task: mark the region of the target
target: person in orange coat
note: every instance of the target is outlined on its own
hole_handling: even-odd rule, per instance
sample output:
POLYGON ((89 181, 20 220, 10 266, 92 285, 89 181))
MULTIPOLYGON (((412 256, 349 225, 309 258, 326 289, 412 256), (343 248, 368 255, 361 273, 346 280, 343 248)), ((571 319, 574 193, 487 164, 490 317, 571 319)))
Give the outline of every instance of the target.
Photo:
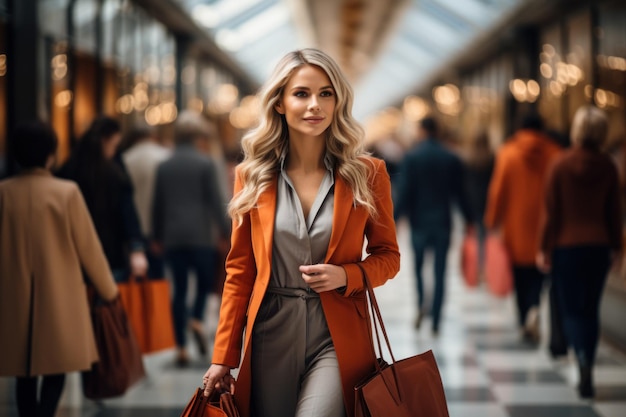
POLYGON ((542 210, 542 199, 548 170, 553 161, 561 152, 561 148, 543 132, 543 122, 537 114, 529 114, 523 121, 521 127, 497 153, 494 171, 490 182, 484 222, 488 229, 500 229, 503 241, 512 262, 514 283, 519 325, 524 339, 534 343, 538 343, 540 334, 538 317, 541 291, 544 281, 544 274, 536 267, 535 258, 539 245, 542 210))
POLYGON ((243 138, 244 161, 237 168, 234 195, 229 207, 233 223, 231 246, 226 263, 226 278, 211 365, 204 376, 205 396, 215 389, 235 390, 235 401, 242 416, 291 417, 295 415, 338 417, 354 415, 354 387, 374 370, 376 359, 372 345, 362 273, 357 263, 363 266, 374 286, 380 286, 398 273, 400 257, 396 237, 390 181, 384 162, 367 155, 364 150, 363 131, 351 115, 353 93, 338 66, 328 55, 316 49, 303 49, 286 54, 259 94, 262 107, 259 125, 243 138), (236 389, 230 370, 239 367, 236 389), (368 256, 363 260, 364 239, 368 256))

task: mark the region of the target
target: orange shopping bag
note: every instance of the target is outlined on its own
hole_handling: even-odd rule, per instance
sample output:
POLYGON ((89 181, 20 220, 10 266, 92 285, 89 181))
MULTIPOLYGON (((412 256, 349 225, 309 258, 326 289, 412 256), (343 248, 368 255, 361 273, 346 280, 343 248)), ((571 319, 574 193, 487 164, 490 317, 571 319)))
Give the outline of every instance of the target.
POLYGON ((136 337, 142 353, 150 353, 174 347, 175 343, 174 331, 171 307, 170 289, 169 282, 165 279, 150 280, 131 277, 128 282, 118 284, 121 299, 136 337))
POLYGON ((485 276, 488 290, 494 295, 501 297, 505 297, 512 291, 513 283, 512 269, 508 253, 501 239, 497 235, 491 234, 487 236, 485 244, 485 276))
POLYGON ((128 281, 118 283, 118 288, 122 305, 125 311, 132 330, 134 334, 141 352, 144 353, 145 336, 144 313, 143 296, 137 279, 131 276, 128 281))

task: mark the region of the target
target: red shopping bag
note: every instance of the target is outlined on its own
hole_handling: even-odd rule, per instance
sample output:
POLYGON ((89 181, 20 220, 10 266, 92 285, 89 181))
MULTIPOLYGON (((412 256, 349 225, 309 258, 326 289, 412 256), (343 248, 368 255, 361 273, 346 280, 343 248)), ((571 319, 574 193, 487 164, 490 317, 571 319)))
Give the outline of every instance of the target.
POLYGON ((478 241, 475 233, 467 233, 463 239, 461 249, 461 266, 462 274, 465 284, 469 287, 474 287, 478 286, 479 282, 478 241))
POLYGON ((485 248, 485 276, 488 289, 490 293, 499 297, 505 297, 512 291, 513 283, 512 269, 508 253, 501 239, 495 235, 490 235, 486 237, 485 248))

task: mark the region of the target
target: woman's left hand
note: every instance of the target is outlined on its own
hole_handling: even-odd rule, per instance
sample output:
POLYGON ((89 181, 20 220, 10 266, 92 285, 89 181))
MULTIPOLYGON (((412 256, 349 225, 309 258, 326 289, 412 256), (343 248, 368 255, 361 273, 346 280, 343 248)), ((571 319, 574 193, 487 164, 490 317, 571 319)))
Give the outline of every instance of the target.
POLYGON ((347 277, 344 268, 340 266, 329 264, 318 264, 314 265, 301 265, 299 269, 305 282, 311 289, 317 293, 334 290, 338 288, 346 286, 347 282, 347 277))
POLYGON ((224 392, 228 391, 234 395, 235 389, 235 378, 230 373, 230 368, 224 365, 212 364, 208 369, 204 375, 203 378, 204 396, 209 397, 214 390, 218 390, 220 392, 224 392))

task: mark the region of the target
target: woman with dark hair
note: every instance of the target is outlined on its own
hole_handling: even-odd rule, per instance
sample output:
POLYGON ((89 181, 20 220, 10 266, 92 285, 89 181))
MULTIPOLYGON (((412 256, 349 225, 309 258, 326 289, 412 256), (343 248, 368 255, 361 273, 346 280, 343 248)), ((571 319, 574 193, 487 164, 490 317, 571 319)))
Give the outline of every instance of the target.
POLYGON ((17 376, 16 393, 19 416, 25 417, 52 417, 55 413, 64 385, 66 372, 89 370, 98 357, 89 311, 86 291, 81 269, 85 270, 97 293, 105 300, 113 300, 117 295, 117 289, 83 198, 75 183, 53 178, 49 171, 53 164, 57 143, 56 135, 50 127, 40 122, 33 122, 19 126, 10 139, 15 158, 21 170, 17 176, 0 182, 0 353, 0 376, 17 376))
POLYGON ((121 161, 114 159, 121 140, 121 129, 119 123, 110 117, 103 116, 94 120, 81 138, 70 158, 57 174, 61 177, 76 181, 83 194, 116 281, 125 281, 129 275, 144 276, 147 271, 147 263, 140 226, 133 200, 133 188, 121 161))

